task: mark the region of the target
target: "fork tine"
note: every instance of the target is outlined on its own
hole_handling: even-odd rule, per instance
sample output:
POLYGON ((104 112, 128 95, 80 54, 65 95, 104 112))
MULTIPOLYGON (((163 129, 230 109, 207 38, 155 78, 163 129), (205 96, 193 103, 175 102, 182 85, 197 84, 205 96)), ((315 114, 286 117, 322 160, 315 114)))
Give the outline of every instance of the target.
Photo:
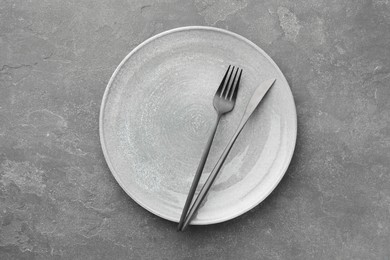
POLYGON ((228 87, 228 88, 225 94, 225 99, 227 99, 231 97, 234 89, 235 84, 235 80, 239 70, 240 70, 239 67, 237 67, 235 73, 234 71, 234 76, 228 87))
POLYGON ((232 91, 232 95, 230 96, 230 100, 236 101, 234 100, 236 100, 239 87, 241 76, 243 71, 241 68, 241 70, 238 77, 237 81, 234 86, 232 91))
POLYGON ((226 89, 229 88, 230 88, 231 82, 230 82, 232 74, 233 74, 235 67, 234 65, 231 70, 230 74, 227 81, 226 82, 226 83, 223 88, 221 94, 220 92, 220 97, 223 97, 225 95, 226 97, 226 91, 227 93, 226 89))
POLYGON ((220 95, 222 93, 223 89, 223 88, 225 85, 226 78, 229 73, 229 71, 231 67, 231 65, 229 65, 228 69, 227 69, 225 74, 220 84, 220 85, 217 90, 216 94, 220 95))

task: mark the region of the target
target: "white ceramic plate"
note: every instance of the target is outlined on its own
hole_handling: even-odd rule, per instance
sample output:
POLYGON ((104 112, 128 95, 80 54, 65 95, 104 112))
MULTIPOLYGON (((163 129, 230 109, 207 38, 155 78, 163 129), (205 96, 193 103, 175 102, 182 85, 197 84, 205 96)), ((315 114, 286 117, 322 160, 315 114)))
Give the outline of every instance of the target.
POLYGON ((229 64, 240 66, 244 70, 235 109, 221 120, 198 190, 204 182, 225 146, 237 127, 246 105, 254 90, 262 81, 276 77, 276 82, 248 122, 235 144, 209 194, 205 203, 191 223, 200 225, 216 223, 228 220, 240 215, 253 208, 266 198, 281 180, 290 162, 295 146, 297 127, 296 111, 292 94, 285 77, 270 57, 256 45, 243 37, 225 30, 199 26, 179 28, 164 32, 145 41, 132 51, 119 65, 112 76, 105 91, 100 112, 100 139, 105 158, 114 177, 127 194, 143 207, 156 215, 172 221, 178 222, 180 215, 203 149, 208 138, 216 115, 212 103, 213 96, 229 64))

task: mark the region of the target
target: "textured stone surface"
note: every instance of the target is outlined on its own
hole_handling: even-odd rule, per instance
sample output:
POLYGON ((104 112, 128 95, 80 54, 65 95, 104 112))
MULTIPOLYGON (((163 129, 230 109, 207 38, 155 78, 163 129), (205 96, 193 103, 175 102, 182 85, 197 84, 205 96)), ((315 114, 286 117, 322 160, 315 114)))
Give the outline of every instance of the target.
POLYGON ((275 1, 233 0, 157 1, 35 1, 1 0, 0 8, 0 259, 41 259, 54 258, 77 259, 126 259, 130 258, 165 259, 201 258, 205 259, 390 259, 390 251, 390 2, 386 0, 330 1, 275 1), (185 233, 176 233, 174 224, 152 215, 128 198, 110 174, 101 151, 98 133, 98 117, 101 98, 108 80, 116 66, 129 51, 148 37, 165 30, 184 25, 210 25, 231 30, 249 38, 261 47, 277 62, 289 81, 296 101, 298 116, 298 140, 291 166, 280 184, 267 200, 247 214, 226 223, 204 227, 193 227, 185 233))

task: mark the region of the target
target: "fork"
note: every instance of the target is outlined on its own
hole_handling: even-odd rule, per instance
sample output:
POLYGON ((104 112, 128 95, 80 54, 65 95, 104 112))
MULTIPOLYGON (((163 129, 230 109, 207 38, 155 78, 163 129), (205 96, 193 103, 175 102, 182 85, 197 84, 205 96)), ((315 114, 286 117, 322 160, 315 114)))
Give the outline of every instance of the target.
POLYGON ((184 206, 178 226, 177 230, 180 231, 184 223, 189 208, 192 201, 198 184, 212 144, 219 122, 222 116, 232 111, 235 105, 241 77, 242 69, 233 67, 230 64, 214 96, 213 105, 217 113, 217 119, 214 125, 211 136, 209 138, 203 153, 195 175, 188 195, 184 206), (234 73, 233 79, 231 78, 234 73))

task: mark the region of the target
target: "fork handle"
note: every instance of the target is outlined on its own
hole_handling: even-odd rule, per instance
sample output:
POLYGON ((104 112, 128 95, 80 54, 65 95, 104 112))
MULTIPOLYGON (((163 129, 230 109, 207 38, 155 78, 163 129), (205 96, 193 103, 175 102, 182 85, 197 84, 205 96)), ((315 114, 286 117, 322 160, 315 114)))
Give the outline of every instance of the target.
POLYGON ((221 118, 221 114, 218 114, 217 119, 215 123, 211 134, 208 140, 204 150, 196 172, 189 192, 184 206, 178 226, 177 230, 180 231, 184 223, 185 218, 194 196, 205 165, 214 138, 217 128, 218 125, 221 118))

